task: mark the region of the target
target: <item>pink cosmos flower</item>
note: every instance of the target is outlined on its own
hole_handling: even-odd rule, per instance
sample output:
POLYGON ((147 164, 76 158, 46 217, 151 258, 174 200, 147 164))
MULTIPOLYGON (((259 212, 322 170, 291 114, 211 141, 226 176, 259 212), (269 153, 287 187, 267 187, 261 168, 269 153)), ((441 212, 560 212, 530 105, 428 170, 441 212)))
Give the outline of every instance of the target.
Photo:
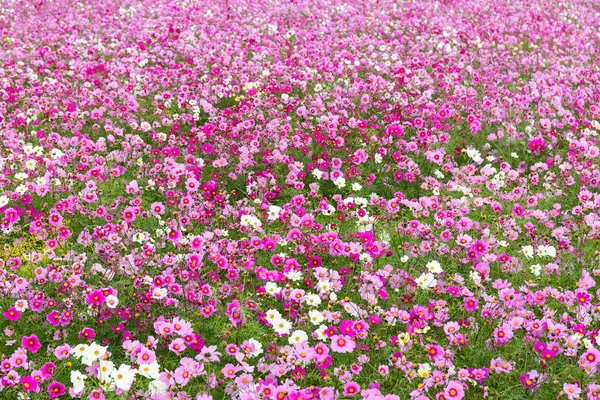
POLYGON ((229 378, 231 379, 235 378, 237 373, 241 368, 232 364, 226 364, 222 369, 221 373, 222 372, 225 378, 229 378))
POLYGON ((386 365, 380 365, 378 368, 378 372, 383 376, 387 376, 389 372, 389 367, 386 365))
POLYGON ((54 353, 57 359, 62 360, 68 357, 70 353, 71 348, 68 344, 64 344, 64 345, 59 346, 56 348, 54 353))
POLYGON ((185 350, 186 346, 184 339, 180 338, 176 338, 169 346, 169 349, 177 354, 179 354, 185 350))
POLYGON ((63 219, 61 215, 56 213, 52 213, 48 218, 48 220, 49 224, 55 227, 58 227, 62 225, 62 223, 63 219))
POLYGON ((358 383, 351 381, 344 384, 344 390, 343 392, 344 396, 354 396, 360 393, 360 387, 358 383))
POLYGON ((536 381, 534 377, 532 377, 529 373, 527 374, 520 374, 520 380, 523 385, 527 388, 530 389, 535 389, 536 385, 536 381))
POLYGON ((55 364, 51 362, 46 362, 40 369, 40 371, 45 381, 46 380, 47 380, 54 375, 54 373, 56 370, 56 366, 55 364))
POLYGON ((589 368, 594 368, 600 364, 600 351, 592 347, 586 350, 580 357, 579 362, 580 366, 584 368, 584 369, 589 368))
POLYGON ((568 399, 569 400, 574 400, 580 398, 579 395, 580 395, 582 391, 578 383, 564 383, 563 386, 563 392, 567 395, 568 399))
POLYGON ((131 223, 136 219, 136 215, 135 208, 133 207, 126 207, 124 211, 123 212, 123 218, 127 223, 131 223))
POLYGON ((348 336, 344 335, 333 335, 331 338, 331 350, 338 353, 348 353, 354 351, 356 344, 352 338, 348 336))
POLYGON ((214 148, 214 146, 209 143, 205 143, 201 146, 201 150, 206 154, 211 154, 214 148))
POLYGON ((96 389, 91 391, 88 397, 88 400, 105 400, 105 396, 103 391, 99 389, 96 389))
POLYGON ((464 388, 462 384, 458 381, 449 381, 444 391, 444 392, 446 396, 449 400, 459 400, 463 398, 465 393, 464 392, 464 388))

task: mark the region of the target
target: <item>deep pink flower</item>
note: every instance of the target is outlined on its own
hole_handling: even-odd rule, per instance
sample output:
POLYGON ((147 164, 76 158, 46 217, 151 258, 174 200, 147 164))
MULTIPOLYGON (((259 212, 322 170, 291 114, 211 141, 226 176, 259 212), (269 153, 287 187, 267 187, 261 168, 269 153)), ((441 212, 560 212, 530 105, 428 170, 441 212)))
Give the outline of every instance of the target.
POLYGON ((53 381, 53 382, 49 384, 47 391, 50 399, 53 399, 61 396, 65 394, 65 386, 59 382, 57 381, 53 381))
POLYGON ((214 148, 214 146, 209 143, 204 143, 201 147, 202 151, 206 154, 211 154, 214 148))
POLYGON ((48 314, 47 314, 46 318, 48 322, 54 326, 59 326, 60 322, 60 316, 61 316, 59 312, 55 310, 53 310, 53 311, 48 314))
POLYGON ((26 392, 33 392, 37 391, 38 387, 38 382, 31 376, 23 376, 20 382, 22 386, 22 390, 26 392))
POLYGON ((466 311, 471 312, 477 310, 478 306, 478 301, 477 299, 472 297, 469 297, 464 299, 464 306, 466 311))
POLYGON ((3 313, 3 316, 7 319, 14 322, 19 320, 21 314, 16 308, 12 307, 10 307, 7 311, 3 313))
POLYGON ((536 381, 528 374, 520 374, 520 379, 521 383, 527 388, 530 389, 534 389, 536 386, 536 381))
POLYGON ((87 300, 90 305, 98 307, 102 305, 105 301, 105 297, 102 290, 96 289, 87 295, 87 300))
POLYGON ((88 342, 92 342, 94 338, 95 336, 96 338, 96 334, 93 328, 84 328, 79 334, 79 338, 85 338, 88 342))
POLYGON ((32 336, 23 336, 21 344, 22 344, 22 347, 33 353, 36 353, 41 347, 42 346, 38 339, 38 337, 34 334, 30 335, 32 336))
POLYGON ((45 380, 46 380, 53 376, 55 371, 56 371, 56 365, 52 362, 46 362, 40 369, 40 371, 45 380))

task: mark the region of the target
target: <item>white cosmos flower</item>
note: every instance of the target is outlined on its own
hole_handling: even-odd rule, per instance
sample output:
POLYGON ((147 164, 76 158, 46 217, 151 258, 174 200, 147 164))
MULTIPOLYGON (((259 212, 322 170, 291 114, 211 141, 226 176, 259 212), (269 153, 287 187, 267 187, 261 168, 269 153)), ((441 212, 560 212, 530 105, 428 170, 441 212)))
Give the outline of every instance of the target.
POLYGON ((432 260, 426 264, 426 266, 429 271, 430 272, 434 274, 438 274, 443 272, 443 268, 442 270, 440 263, 438 261, 432 260))
POLYGON ((87 346, 81 358, 82 363, 90 367, 95 361, 97 361, 105 355, 108 347, 101 346, 94 342, 91 345, 87 346))
POLYGON ((417 285, 421 288, 425 290, 436 286, 437 282, 437 280, 433 274, 429 272, 428 273, 424 273, 419 276, 416 280, 417 285))
POLYGON ((73 384, 73 390, 75 393, 79 393, 83 391, 85 388, 85 382, 84 382, 87 377, 87 376, 78 371, 74 370, 72 370, 70 375, 70 379, 72 384, 73 384))
POLYGON ((295 270, 291 270, 288 272, 284 273, 285 277, 292 281, 298 281, 302 279, 302 273, 299 271, 295 270))
POLYGON ((281 211, 281 207, 273 205, 271 205, 269 206, 268 215, 268 219, 269 221, 273 221, 277 220, 281 211))
POLYGON ((167 295, 167 290, 164 288, 154 288, 152 292, 152 298, 159 300, 165 298, 167 295))
POLYGON ((165 393, 168 389, 168 385, 164 382, 162 380, 156 379, 152 381, 151 381, 148 386, 148 390, 153 394, 160 393, 165 393))
POLYGON ((333 182, 337 187, 341 189, 342 188, 346 186, 346 179, 342 177, 338 177, 338 178, 333 181, 333 182))
POLYGON ((523 254, 528 258, 533 258, 534 253, 533 246, 529 245, 525 246, 523 246, 522 249, 523 254))
POLYGON ((290 336, 288 340, 290 344, 290 345, 302 343, 308 341, 308 336, 305 331, 299 330, 295 330, 290 336))
POLYGON ((140 365, 140 367, 138 371, 139 375, 152 379, 158 379, 160 375, 159 366, 158 362, 155 359, 152 363, 148 364, 144 364, 140 365))
POLYGON ((324 319, 322 313, 317 310, 312 310, 310 311, 309 312, 309 318, 311 323, 315 325, 319 325, 324 319))
POLYGON ((318 286, 320 291, 323 292, 329 292, 331 289, 331 282, 328 280, 321 280, 323 281, 319 281, 318 286))
POLYGON ((107 295, 105 301, 107 306, 112 309, 116 308, 116 307, 119 303, 119 301, 117 297, 113 295, 107 295))
POLYGON ((85 344, 81 344, 72 348, 70 352, 73 356, 79 359, 83 357, 85 354, 87 350, 88 346, 85 344))
POLYGON ((265 290, 268 294, 273 295, 274 295, 280 292, 281 290, 281 288, 274 282, 268 282, 265 286, 265 290))
POLYGON ((98 374, 98 378, 102 381, 111 381, 111 374, 114 369, 115 365, 112 361, 104 360, 100 360, 99 363, 98 374))
POLYGON ((325 325, 323 324, 319 326, 314 332, 313 339, 315 335, 317 340, 324 340, 328 337, 325 335, 325 331, 329 328, 325 325))
POLYGON ((130 389, 133 383, 137 370, 123 363, 119 368, 111 372, 111 377, 114 381, 116 387, 124 391, 126 391, 130 389))
POLYGON ((291 329, 292 326, 290 322, 282 318, 280 318, 272 322, 273 328, 275 332, 281 335, 286 335, 290 333, 291 329))
POLYGON ((322 302, 320 297, 317 295, 313 293, 309 293, 305 295, 305 302, 309 305, 313 307, 318 307, 321 303, 322 302))
POLYGON ((279 311, 274 309, 271 309, 266 312, 266 319, 271 323, 281 318, 281 315, 279 311))
POLYGON ((550 246, 540 245, 537 250, 537 254, 540 256, 545 256, 556 257, 556 250, 553 246, 549 245, 550 246))
POLYGON ((35 169, 37 165, 37 161, 32 159, 29 159, 25 164, 26 168, 30 170, 34 170, 35 169))

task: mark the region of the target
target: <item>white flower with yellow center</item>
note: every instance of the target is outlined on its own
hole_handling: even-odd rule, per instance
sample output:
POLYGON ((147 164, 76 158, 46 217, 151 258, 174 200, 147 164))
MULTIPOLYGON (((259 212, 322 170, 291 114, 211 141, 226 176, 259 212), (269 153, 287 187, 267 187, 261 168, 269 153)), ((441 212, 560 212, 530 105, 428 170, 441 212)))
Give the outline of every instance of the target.
POLYGON ((428 272, 429 273, 424 273, 419 276, 416 280, 417 285, 422 289, 426 290, 430 288, 435 287, 437 284, 437 280, 435 277, 432 273, 428 272))
POLYGON ((525 246, 523 246, 521 251, 522 251, 526 258, 533 258, 534 254, 534 251, 533 246, 529 245, 525 246))
POLYGON ((429 269, 427 270, 433 274, 438 274, 443 272, 443 270, 439 262, 434 260, 432 260, 426 264, 426 268, 429 269))
POLYGON ((317 310, 312 310, 310 311, 309 312, 309 318, 311 323, 315 325, 319 325, 324 319, 322 313, 317 310))
POLYGON ((282 335, 286 335, 290 333, 291 329, 292 326, 290 322, 282 318, 278 318, 280 319, 276 320, 272 323, 274 331, 278 334, 282 335))
POLYGON ((273 295, 274 295, 280 292, 281 291, 281 287, 279 287, 276 283, 272 282, 268 282, 265 286, 265 290, 268 294, 273 295))
POLYGON ((322 302, 320 297, 317 295, 313 293, 309 293, 305 295, 305 302, 310 306, 314 307, 318 307, 321 303, 322 302))
POLYGON ((288 340, 290 345, 302 343, 308 341, 308 336, 305 331, 299 330, 295 330, 290 336, 288 340))
POLYGON ((148 364, 141 364, 139 369, 138 371, 139 375, 143 376, 150 379, 158 379, 160 375, 159 366, 158 362, 155 359, 152 363, 148 364))
POLYGON ((130 389, 134 381, 137 370, 132 368, 128 365, 122 364, 119 368, 111 372, 111 377, 113 380, 116 387, 121 390, 126 391, 130 389))
POLYGON ((266 318, 268 322, 272 324, 276 321, 280 319, 281 319, 281 315, 278 310, 272 309, 271 309, 266 312, 266 318))
POLYGON ((71 383, 73 384, 73 389, 74 393, 78 393, 82 392, 85 388, 85 380, 87 376, 78 371, 73 370, 75 371, 71 371, 70 376, 71 383))

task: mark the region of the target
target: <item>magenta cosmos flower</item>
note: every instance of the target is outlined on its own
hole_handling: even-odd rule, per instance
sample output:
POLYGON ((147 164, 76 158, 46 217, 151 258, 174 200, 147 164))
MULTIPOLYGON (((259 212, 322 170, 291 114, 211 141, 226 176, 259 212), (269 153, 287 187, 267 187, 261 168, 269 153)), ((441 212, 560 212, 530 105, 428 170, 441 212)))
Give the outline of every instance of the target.
POLYGON ((180 230, 176 229, 172 229, 168 234, 168 239, 172 241, 175 244, 179 243, 182 238, 182 233, 180 230))
POLYGON ((7 311, 3 313, 3 316, 7 319, 14 322, 19 320, 21 314, 16 308, 12 307, 10 307, 7 311))
POLYGON ((90 305, 96 306, 100 306, 104 303, 105 299, 105 297, 102 291, 98 289, 93 291, 87 295, 87 300, 90 305))
POLYGON ((48 385, 48 389, 47 389, 50 400, 61 396, 65 394, 65 386, 59 382, 58 381, 54 381, 48 385))
POLYGON ((28 392, 33 392, 37 390, 38 388, 38 383, 34 377, 30 376, 25 376, 21 378, 21 383, 23 391, 28 392))
POLYGON ((24 336, 22 339, 22 347, 33 353, 37 352, 41 347, 41 345, 39 341, 37 336, 34 334, 30 336, 24 336))

